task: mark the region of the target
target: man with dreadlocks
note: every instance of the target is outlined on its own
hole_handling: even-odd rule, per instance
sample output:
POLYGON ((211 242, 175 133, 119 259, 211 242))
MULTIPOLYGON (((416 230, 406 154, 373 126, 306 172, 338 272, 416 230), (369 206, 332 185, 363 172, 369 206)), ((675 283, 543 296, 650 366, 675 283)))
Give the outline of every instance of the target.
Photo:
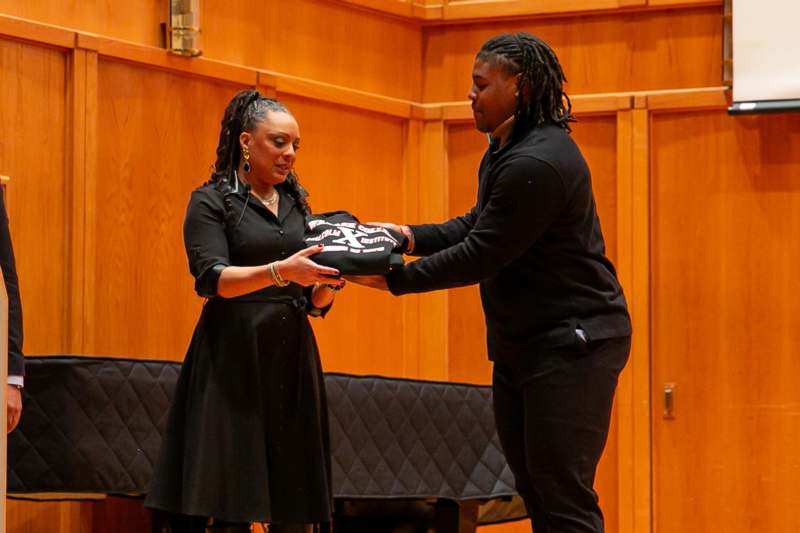
POLYGON ((197 293, 206 299, 178 379, 158 462, 145 505, 170 514, 169 533, 250 533, 250 522, 269 522, 269 533, 317 533, 330 531, 332 501, 330 457, 326 398, 317 345, 306 315, 324 315, 342 284, 336 269, 314 263, 311 257, 323 248, 304 246, 305 215, 310 214, 305 192, 296 180, 294 164, 300 140, 298 124, 285 106, 250 89, 238 93, 228 104, 221 125, 216 163, 210 180, 192 193, 184 224, 184 241, 197 293))
POLYGON ((607 257, 595 205, 588 166, 570 135, 571 107, 563 88, 565 77, 555 54, 547 44, 527 32, 495 36, 482 46, 474 63, 470 94, 476 129, 490 135, 490 143, 480 164, 477 204, 469 213, 440 224, 392 226, 408 236, 410 252, 424 257, 383 277, 352 278, 357 282, 391 291, 395 295, 443 289, 478 283, 486 320, 489 358, 494 361, 493 380, 495 416, 500 440, 536 533, 603 532, 603 518, 593 486, 596 468, 606 441, 617 376, 629 357, 631 328, 625 300, 614 269, 607 257))

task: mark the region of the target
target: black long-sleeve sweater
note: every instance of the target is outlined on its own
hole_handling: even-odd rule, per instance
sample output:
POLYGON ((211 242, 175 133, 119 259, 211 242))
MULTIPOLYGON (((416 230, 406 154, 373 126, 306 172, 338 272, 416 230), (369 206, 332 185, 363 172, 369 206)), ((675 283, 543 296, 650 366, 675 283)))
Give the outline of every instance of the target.
POLYGON ((22 309, 15 260, 2 188, 0 186, 0 267, 2 271, 8 298, 8 376, 24 376, 24 358, 22 350, 23 338, 22 309))
POLYGON ((491 144, 480 163, 477 204, 466 214, 443 223, 411 226, 416 241, 414 253, 425 257, 387 275, 388 287, 394 295, 450 288, 478 283, 486 319, 489 358, 496 361, 510 361, 533 354, 539 350, 575 342, 575 329, 582 329, 589 340, 627 336, 632 332, 625 300, 613 265, 605 255, 605 247, 593 196, 589 169, 579 149, 567 132, 556 126, 549 125, 522 133, 501 148, 491 144))

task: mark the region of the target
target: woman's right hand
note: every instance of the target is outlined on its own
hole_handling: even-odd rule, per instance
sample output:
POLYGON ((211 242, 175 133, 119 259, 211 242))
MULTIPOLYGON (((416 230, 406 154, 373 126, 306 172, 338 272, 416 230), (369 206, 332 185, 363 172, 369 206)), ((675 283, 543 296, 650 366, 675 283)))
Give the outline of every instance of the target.
POLYGON ((324 245, 316 245, 299 251, 285 260, 277 261, 276 266, 279 274, 284 280, 293 282, 303 286, 309 286, 315 283, 325 283, 333 285, 340 285, 345 282, 340 277, 340 273, 337 269, 317 264, 309 258, 322 251, 324 245))

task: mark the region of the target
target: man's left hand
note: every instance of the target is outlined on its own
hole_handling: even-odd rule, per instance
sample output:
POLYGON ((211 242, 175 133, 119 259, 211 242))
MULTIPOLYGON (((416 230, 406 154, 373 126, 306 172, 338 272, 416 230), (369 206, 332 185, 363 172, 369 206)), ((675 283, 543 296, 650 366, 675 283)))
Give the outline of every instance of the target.
POLYGON ((7 385, 7 433, 12 432, 16 427, 20 421, 22 409, 22 403, 21 390, 15 386, 11 385, 7 385))
POLYGON ((353 275, 351 276, 345 276, 345 279, 354 283, 377 289, 388 291, 388 288, 385 276, 381 275, 365 275, 361 276, 353 275))

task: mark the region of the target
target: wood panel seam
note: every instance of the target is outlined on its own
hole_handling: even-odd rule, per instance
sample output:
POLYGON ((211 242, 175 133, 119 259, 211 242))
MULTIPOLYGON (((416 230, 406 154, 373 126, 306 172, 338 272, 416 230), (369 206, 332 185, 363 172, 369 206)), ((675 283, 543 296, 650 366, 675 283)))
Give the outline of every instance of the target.
POLYGON ((651 324, 650 241, 651 237, 650 190, 650 138, 649 127, 650 115, 648 109, 633 109, 632 114, 632 149, 632 210, 634 223, 632 227, 632 273, 633 295, 632 315, 638 331, 632 352, 633 392, 633 409, 634 511, 633 522, 635 532, 651 532, 653 528, 652 420, 651 415, 652 385, 651 366, 651 324))
POLYGON ((67 240, 69 257, 66 282, 64 287, 67 306, 66 313, 67 317, 66 348, 71 353, 83 353, 84 341, 83 331, 84 301, 84 263, 85 259, 84 248, 84 234, 85 219, 83 207, 85 194, 83 190, 84 182, 85 146, 86 50, 74 49, 69 60, 69 85, 67 106, 69 110, 68 126, 69 142, 68 187, 70 200, 69 204, 70 208, 67 240))

